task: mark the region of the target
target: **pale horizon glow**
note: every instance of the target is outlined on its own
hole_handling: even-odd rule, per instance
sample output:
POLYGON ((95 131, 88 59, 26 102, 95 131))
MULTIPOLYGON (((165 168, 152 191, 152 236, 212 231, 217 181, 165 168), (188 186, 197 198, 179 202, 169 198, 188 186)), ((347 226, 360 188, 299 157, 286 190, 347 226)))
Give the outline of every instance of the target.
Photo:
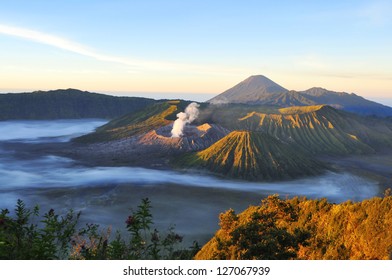
POLYGON ((3 3, 0 12, 0 93, 69 88, 120 95, 139 93, 143 95, 161 96, 165 94, 185 99, 197 98, 196 102, 223 92, 251 75, 264 75, 287 89, 300 91, 313 87, 322 87, 333 91, 352 92, 372 100, 389 100, 392 96, 392 18, 392 3, 384 0, 334 1, 323 3, 304 1, 273 3, 269 1, 248 1, 244 2, 218 1, 210 2, 169 0, 162 3, 151 0, 133 3, 97 0, 91 3, 59 0, 55 2, 16 0, 11 2, 3 3))

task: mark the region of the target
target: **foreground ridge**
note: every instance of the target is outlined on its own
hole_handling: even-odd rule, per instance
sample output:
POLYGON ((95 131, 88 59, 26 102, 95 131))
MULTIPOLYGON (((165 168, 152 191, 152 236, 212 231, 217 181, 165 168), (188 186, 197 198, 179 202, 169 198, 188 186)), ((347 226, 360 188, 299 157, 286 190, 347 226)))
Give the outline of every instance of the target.
POLYGON ((329 203, 326 199, 310 200, 303 198, 295 198, 284 201, 275 195, 262 200, 261 204, 257 206, 251 206, 243 212, 237 215, 232 209, 220 215, 220 228, 215 235, 201 250, 194 258, 199 259, 305 259, 309 260, 320 259, 358 259, 362 260, 375 259, 389 259, 392 254, 392 196, 381 198, 377 197, 360 202, 354 203, 350 201, 340 204, 329 203))

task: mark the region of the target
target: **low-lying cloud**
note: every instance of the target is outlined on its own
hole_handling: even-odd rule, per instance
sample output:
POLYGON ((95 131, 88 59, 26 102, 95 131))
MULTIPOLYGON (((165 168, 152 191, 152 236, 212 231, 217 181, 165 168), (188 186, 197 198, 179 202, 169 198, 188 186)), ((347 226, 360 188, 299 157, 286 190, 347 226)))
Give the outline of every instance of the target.
POLYGON ((94 131, 94 129, 106 123, 108 120, 98 119, 86 119, 82 120, 66 120, 44 121, 38 121, 34 120, 30 121, 0 121, 0 141, 9 141, 16 140, 20 142, 66 142, 75 137, 94 131))
POLYGON ((260 183, 224 180, 209 176, 190 173, 186 174, 167 170, 157 170, 135 167, 86 167, 76 165, 74 161, 64 157, 48 156, 32 160, 19 160, 10 155, 2 156, 0 166, 0 182, 1 190, 14 190, 18 188, 37 188, 77 187, 103 186, 109 184, 119 184, 128 183, 142 185, 172 184, 208 188, 221 188, 229 190, 236 190, 266 194, 296 195, 317 198, 325 197, 334 202, 341 202, 349 199, 354 200, 362 200, 376 195, 378 189, 376 183, 348 173, 339 174, 331 173, 317 177, 277 183, 260 183))

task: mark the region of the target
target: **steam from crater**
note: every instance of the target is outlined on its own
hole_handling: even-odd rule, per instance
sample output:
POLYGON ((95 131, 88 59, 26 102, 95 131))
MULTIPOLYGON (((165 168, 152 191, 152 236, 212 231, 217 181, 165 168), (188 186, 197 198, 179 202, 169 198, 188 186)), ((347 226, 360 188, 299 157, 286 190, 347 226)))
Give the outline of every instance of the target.
POLYGON ((199 114, 199 110, 198 109, 200 105, 194 102, 193 102, 186 107, 185 112, 181 112, 177 114, 177 120, 173 123, 173 127, 171 131, 172 137, 175 138, 182 137, 183 135, 183 131, 186 124, 191 123, 197 118, 199 114))

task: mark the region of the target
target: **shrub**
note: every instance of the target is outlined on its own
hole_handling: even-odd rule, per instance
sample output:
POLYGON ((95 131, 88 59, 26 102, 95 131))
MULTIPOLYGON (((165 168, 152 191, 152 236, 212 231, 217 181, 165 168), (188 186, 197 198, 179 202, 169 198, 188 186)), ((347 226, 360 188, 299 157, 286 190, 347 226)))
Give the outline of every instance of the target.
POLYGON ((123 238, 118 230, 115 237, 111 239, 111 228, 102 229, 96 224, 88 224, 84 227, 77 229, 80 216, 80 212, 75 214, 71 209, 63 216, 57 215, 52 208, 39 221, 39 207, 35 206, 32 210, 28 209, 23 201, 17 200, 14 217, 11 216, 9 210, 3 209, 0 215, 0 259, 7 259, 135 259, 191 259, 200 248, 196 242, 190 249, 179 249, 178 244, 182 242, 183 237, 174 232, 174 228, 170 227, 167 233, 161 236, 160 232, 153 228, 153 218, 151 212, 151 202, 147 198, 142 200, 136 211, 132 211, 125 222, 126 229, 129 234, 129 238, 123 238))

